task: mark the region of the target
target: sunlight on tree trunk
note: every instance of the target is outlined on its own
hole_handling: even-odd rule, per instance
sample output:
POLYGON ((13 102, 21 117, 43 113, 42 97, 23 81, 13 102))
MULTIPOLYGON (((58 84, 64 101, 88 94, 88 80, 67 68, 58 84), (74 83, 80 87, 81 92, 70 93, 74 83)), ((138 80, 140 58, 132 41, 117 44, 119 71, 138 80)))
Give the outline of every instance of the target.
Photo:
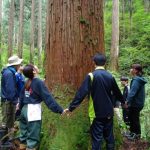
POLYGON ((87 1, 83 0, 79 1, 80 0, 68 1, 58 0, 52 1, 54 0, 48 0, 48 10, 46 43, 46 77, 48 80, 48 86, 50 87, 58 83, 63 84, 70 84, 75 86, 79 86, 79 85, 87 73, 92 71, 94 68, 92 61, 92 56, 97 52, 104 53, 104 37, 103 14, 103 0, 93 0, 87 1))
POLYGON ((119 0, 113 0, 113 5, 112 20, 112 35, 111 44, 110 59, 111 63, 110 64, 110 69, 114 71, 117 71, 118 69, 118 64, 119 48, 119 0))

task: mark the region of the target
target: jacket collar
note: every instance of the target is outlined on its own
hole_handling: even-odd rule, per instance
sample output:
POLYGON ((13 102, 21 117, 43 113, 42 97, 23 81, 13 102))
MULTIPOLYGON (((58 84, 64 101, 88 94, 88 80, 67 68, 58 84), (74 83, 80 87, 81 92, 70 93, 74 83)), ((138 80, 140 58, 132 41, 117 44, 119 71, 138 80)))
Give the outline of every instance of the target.
POLYGON ((101 69, 101 70, 105 70, 106 69, 102 66, 98 66, 94 69, 96 70, 101 69))

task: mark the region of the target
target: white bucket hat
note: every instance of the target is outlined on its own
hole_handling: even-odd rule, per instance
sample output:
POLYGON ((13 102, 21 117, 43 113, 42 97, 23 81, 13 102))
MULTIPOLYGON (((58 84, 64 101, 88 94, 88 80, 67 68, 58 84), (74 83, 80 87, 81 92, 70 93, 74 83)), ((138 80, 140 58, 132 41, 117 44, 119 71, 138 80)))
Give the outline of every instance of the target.
POLYGON ((11 66, 20 65, 22 63, 23 59, 21 59, 17 56, 15 55, 10 57, 9 57, 7 66, 11 66))

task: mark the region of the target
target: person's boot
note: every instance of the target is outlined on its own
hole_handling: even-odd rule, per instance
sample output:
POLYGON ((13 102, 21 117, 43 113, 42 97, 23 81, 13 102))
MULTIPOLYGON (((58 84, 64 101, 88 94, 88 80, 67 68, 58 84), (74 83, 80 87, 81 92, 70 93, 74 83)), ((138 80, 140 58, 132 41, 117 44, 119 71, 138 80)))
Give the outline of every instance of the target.
POLYGON ((29 149, 31 148, 26 148, 26 150, 37 150, 35 148, 29 149))

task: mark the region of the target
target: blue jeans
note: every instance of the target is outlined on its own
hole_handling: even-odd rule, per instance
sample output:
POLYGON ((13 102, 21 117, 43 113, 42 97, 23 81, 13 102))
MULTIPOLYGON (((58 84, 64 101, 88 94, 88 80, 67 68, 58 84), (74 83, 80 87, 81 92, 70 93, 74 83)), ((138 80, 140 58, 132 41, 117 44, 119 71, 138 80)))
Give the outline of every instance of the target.
POLYGON ((105 139, 106 143, 106 149, 109 150, 114 150, 115 142, 113 132, 113 117, 109 118, 111 119, 105 118, 95 118, 91 126, 91 130, 92 144, 92 150, 101 150, 102 142, 103 138, 105 139))

